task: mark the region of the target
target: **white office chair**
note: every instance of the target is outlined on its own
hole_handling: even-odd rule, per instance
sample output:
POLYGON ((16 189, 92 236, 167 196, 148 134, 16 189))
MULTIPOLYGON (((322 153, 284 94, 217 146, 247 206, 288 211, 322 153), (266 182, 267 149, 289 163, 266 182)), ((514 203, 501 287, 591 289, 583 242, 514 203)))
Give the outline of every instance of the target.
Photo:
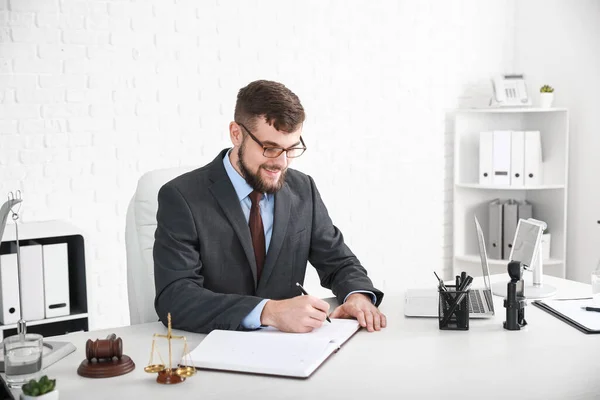
POLYGON ((198 167, 177 167, 175 168, 161 169, 148 172, 139 179, 136 191, 131 200, 127 210, 125 235, 127 262, 127 273, 130 320, 131 325, 143 323, 159 321, 154 308, 155 293, 153 255, 154 236, 157 224, 156 217, 158 204, 157 197, 159 189, 168 181, 198 167))

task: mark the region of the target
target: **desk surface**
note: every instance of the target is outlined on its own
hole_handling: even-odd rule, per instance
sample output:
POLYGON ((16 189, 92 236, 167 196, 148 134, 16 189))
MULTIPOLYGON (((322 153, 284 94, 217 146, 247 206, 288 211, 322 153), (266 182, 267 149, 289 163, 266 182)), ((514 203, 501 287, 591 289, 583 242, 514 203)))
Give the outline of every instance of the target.
MULTIPOLYGON (((83 332, 52 338, 71 341, 77 347, 77 351, 47 369, 46 373, 57 380, 61 400, 82 399, 153 399, 186 398, 219 399, 411 399, 415 398, 458 399, 585 399, 600 398, 600 335, 586 335, 533 305, 526 306, 526 318, 529 324, 523 331, 506 331, 501 326, 506 317, 502 298, 495 296, 496 317, 488 320, 471 320, 469 332, 438 331, 437 319, 405 318, 403 312, 404 294, 386 296, 380 309, 388 316, 388 327, 380 332, 372 333, 361 330, 308 379, 304 380, 202 370, 182 384, 166 386, 155 383, 156 375, 145 373, 143 369, 149 359, 153 333, 165 333, 166 329, 160 322, 93 332, 83 332), (124 340, 124 352, 136 362, 136 369, 127 375, 106 379, 85 379, 76 374, 77 367, 85 357, 85 343, 87 339, 105 338, 112 331, 124 340)), ((558 288, 557 298, 585 296, 591 293, 590 285, 548 277, 544 281, 558 288)), ((204 335, 176 331, 186 335, 191 349, 201 342, 204 335)), ((168 353, 162 349, 163 358, 168 353)))

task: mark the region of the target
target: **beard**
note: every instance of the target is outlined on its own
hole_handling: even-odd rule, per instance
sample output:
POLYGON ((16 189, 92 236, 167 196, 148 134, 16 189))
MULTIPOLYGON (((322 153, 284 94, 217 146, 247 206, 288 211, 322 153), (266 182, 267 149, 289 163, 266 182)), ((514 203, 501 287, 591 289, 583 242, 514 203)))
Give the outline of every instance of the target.
POLYGON ((266 163, 260 165, 256 173, 253 173, 247 166, 244 161, 245 143, 246 139, 245 137, 238 151, 238 161, 237 163, 244 178, 249 185, 256 191, 261 193, 274 194, 282 188, 285 182, 287 170, 276 166, 270 166, 266 163), (275 183, 271 183, 262 178, 259 171, 264 168, 268 168, 271 170, 277 170, 282 172, 279 178, 275 183))

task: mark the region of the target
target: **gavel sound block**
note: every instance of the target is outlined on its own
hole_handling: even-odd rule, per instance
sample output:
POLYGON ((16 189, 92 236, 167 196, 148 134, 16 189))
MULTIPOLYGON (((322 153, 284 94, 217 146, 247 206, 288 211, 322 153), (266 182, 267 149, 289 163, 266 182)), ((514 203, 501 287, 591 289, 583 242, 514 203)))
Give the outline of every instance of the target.
POLYGON ((123 347, 122 338, 117 338, 113 333, 108 339, 88 340, 86 343, 86 359, 82 361, 77 371, 80 376, 92 378, 105 378, 123 375, 132 371, 136 366, 129 356, 123 354, 123 347))

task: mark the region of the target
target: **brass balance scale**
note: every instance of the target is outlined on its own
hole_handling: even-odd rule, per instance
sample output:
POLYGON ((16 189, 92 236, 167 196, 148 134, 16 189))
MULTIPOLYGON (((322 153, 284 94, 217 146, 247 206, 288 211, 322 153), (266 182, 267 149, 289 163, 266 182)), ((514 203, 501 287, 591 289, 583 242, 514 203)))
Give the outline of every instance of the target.
POLYGON ((148 373, 158 373, 157 382, 163 384, 174 384, 183 382, 187 378, 196 374, 196 370, 191 361, 189 354, 187 341, 185 336, 178 336, 172 335, 171 318, 170 312, 168 315, 168 330, 166 335, 158 334, 153 334, 152 346, 149 363, 143 370, 148 373), (172 367, 172 350, 171 339, 183 340, 184 342, 182 361, 183 365, 176 367, 172 367), (156 346, 156 338, 166 338, 168 342, 169 355, 168 368, 164 362, 161 355, 156 346), (160 360, 160 364, 154 364, 153 359, 155 352, 160 360))

